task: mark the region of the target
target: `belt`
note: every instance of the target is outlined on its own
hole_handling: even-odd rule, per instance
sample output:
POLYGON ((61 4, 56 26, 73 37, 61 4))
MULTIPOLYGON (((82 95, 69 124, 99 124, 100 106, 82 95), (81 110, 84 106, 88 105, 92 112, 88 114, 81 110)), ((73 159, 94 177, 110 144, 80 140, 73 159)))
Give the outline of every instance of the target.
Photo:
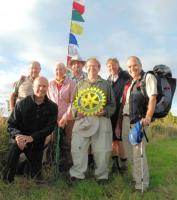
POLYGON ((129 117, 130 115, 125 113, 125 114, 122 115, 125 116, 129 117))

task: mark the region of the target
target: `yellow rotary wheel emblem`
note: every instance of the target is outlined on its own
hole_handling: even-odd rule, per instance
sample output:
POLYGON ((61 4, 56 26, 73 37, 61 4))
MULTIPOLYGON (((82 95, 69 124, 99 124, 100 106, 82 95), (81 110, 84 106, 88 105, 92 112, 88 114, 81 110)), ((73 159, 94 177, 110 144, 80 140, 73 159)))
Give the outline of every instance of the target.
POLYGON ((106 103, 106 97, 102 90, 98 88, 94 87, 89 87, 91 88, 87 88, 80 91, 79 92, 75 99, 74 104, 78 112, 85 114, 87 116, 92 116, 96 114, 100 111, 102 110, 106 103))

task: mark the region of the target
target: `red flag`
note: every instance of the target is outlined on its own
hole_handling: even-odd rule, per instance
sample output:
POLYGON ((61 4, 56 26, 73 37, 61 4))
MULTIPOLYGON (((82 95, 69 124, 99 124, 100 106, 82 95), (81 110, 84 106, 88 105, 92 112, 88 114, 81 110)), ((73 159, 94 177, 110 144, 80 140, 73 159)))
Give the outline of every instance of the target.
POLYGON ((68 68, 71 60, 71 56, 67 56, 67 66, 68 68))
POLYGON ((83 14, 85 10, 85 6, 79 3, 74 1, 73 4, 73 9, 77 10, 81 15, 83 14))

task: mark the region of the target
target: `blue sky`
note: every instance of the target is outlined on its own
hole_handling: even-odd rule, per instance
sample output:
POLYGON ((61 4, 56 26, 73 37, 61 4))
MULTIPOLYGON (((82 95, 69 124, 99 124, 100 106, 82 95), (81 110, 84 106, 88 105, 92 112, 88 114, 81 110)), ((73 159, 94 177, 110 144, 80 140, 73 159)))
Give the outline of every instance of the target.
MULTIPOLYGON (((135 1, 127 0, 122 1, 118 0, 85 0, 86 11, 83 16, 85 20, 84 27, 84 33, 77 37, 79 45, 79 53, 85 59, 91 56, 95 56, 101 61, 102 65, 101 75, 105 78, 108 76, 105 64, 108 57, 118 57, 122 68, 126 69, 126 60, 129 55, 137 55, 142 61, 145 70, 150 70, 155 64, 165 64, 171 67, 174 77, 177 77, 177 50, 176 46, 177 42, 177 28, 176 24, 177 14, 177 0, 133 0, 135 1)), ((37 60, 41 62, 42 66, 42 74, 51 79, 53 75, 52 70, 54 65, 57 61, 66 63, 69 30, 72 4, 72 0, 5 0, 0 0, 0 80, 0 100, 7 98, 12 87, 12 83, 19 78, 20 74, 26 74, 29 62, 32 60, 37 60)), ((173 100, 172 112, 177 116, 177 91, 173 100)))

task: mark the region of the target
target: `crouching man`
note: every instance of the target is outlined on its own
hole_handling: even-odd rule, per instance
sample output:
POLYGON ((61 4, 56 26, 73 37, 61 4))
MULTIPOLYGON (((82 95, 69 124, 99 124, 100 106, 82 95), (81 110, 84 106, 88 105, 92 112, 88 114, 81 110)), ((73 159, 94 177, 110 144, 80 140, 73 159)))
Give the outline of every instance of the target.
POLYGON ((9 146, 9 150, 6 167, 3 173, 3 180, 9 182, 13 182, 15 177, 18 160, 21 153, 24 152, 29 162, 29 167, 31 178, 36 178, 36 179, 40 178, 41 172, 43 152, 44 145, 45 139, 53 130, 56 124, 58 111, 57 105, 47 98, 46 94, 48 89, 48 80, 44 77, 39 77, 35 79, 33 85, 34 95, 28 96, 16 104, 16 105, 8 120, 8 131, 10 135, 11 139, 9 146))

